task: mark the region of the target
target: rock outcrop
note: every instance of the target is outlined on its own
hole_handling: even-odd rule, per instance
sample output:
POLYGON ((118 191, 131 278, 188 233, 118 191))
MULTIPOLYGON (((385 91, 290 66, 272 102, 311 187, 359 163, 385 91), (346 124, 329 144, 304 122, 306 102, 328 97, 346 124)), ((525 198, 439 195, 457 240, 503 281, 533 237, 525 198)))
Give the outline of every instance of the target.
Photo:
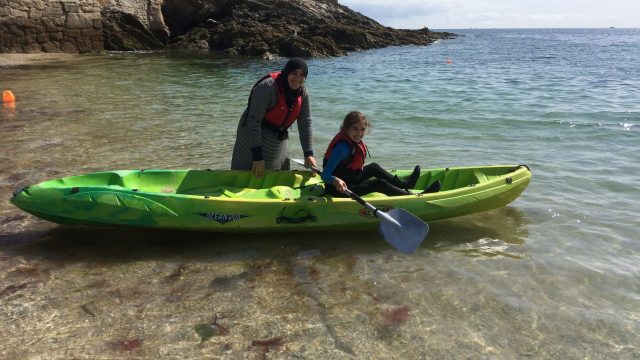
POLYGON ((162 10, 163 0, 108 0, 101 11, 105 49, 123 51, 164 49, 169 41, 171 33, 169 27, 165 24, 164 15, 162 10))
POLYGON ((285 56, 320 57, 343 55, 350 51, 398 45, 418 44, 425 45, 437 40, 454 36, 449 33, 430 32, 427 28, 419 30, 399 30, 383 26, 371 19, 340 5, 336 0, 61 0, 0 0, 0 52, 18 53, 49 52, 81 53, 104 50, 202 49, 219 51, 227 54, 268 57, 276 55, 285 56))
MULTIPOLYGON (((343 55, 350 51, 383 47, 394 45, 427 45, 437 40, 456 36, 450 33, 432 32, 426 28, 418 30, 399 30, 383 26, 371 19, 338 4, 337 0, 226 0, 217 2, 217 7, 190 12, 198 16, 191 17, 182 12, 180 18, 168 23, 174 35, 170 46, 184 48, 208 48, 231 54, 268 57, 272 55, 312 57, 323 57, 343 55), (181 35, 175 23, 191 24, 191 28, 181 35), (210 15, 206 19, 203 15, 210 15)), ((189 2, 196 7, 201 0, 192 0, 189 2)))

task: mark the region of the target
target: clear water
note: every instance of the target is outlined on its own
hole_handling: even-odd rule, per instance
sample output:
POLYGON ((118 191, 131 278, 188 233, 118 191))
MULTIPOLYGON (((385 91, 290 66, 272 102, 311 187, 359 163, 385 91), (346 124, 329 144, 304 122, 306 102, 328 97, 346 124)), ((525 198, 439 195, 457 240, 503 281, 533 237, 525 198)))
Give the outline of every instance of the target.
MULTIPOLYGON (((114 228, 64 227, 25 214, 8 204, 12 191, 20 186, 56 177, 103 170, 141 168, 228 168, 236 125, 252 83, 265 72, 281 67, 284 62, 228 58, 207 54, 113 54, 83 57, 44 65, 0 68, 0 88, 13 90, 18 100, 14 109, 3 107, 0 114, 0 333, 2 358, 120 358, 124 357, 215 358, 517 358, 636 359, 640 357, 640 219, 640 29, 543 30, 457 30, 465 36, 426 47, 398 47, 355 53, 345 57, 309 60, 316 152, 319 158, 346 112, 353 109, 364 111, 375 126, 367 137, 374 160, 388 168, 527 163, 533 170, 533 181, 523 195, 507 208, 431 224, 431 233, 414 256, 404 256, 392 250, 376 232, 227 235, 114 228)), ((301 157, 301 150, 292 136, 292 156, 301 157)))

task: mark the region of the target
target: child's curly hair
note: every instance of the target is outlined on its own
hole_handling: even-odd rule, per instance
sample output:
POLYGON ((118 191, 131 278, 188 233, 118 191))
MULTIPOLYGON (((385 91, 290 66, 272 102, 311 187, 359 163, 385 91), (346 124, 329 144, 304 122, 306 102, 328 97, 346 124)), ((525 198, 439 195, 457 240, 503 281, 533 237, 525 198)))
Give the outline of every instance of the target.
POLYGON ((364 120, 367 130, 372 126, 371 122, 362 112, 356 111, 351 111, 346 115, 340 128, 341 131, 344 131, 350 128, 355 124, 362 120, 364 120))

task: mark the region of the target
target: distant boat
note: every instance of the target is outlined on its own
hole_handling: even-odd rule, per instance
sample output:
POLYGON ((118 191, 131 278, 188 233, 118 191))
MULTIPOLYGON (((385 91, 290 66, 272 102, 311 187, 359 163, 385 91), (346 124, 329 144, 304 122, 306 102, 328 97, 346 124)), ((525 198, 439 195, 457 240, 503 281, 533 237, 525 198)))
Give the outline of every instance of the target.
POLYGON ((615 27, 610 27, 610 29, 615 29, 615 27))

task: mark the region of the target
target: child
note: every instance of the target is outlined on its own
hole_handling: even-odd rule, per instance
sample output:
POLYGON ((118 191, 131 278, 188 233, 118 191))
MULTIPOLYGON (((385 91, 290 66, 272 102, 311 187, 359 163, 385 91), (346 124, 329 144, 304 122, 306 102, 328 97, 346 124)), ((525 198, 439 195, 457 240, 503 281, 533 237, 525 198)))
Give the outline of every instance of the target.
MULTIPOLYGON (((413 194, 408 190, 414 187, 420 175, 420 167, 416 166, 408 179, 404 181, 386 171, 376 163, 364 165, 366 156, 368 152, 367 147, 362 140, 367 129, 371 125, 369 120, 360 112, 352 111, 345 116, 339 133, 334 137, 325 153, 323 161, 323 171, 321 177, 325 183, 327 192, 334 196, 341 196, 347 187, 355 194, 362 195, 373 192, 379 192, 391 196, 413 194)), ((439 188, 439 182, 436 190, 434 185, 424 192, 437 192, 439 188)))

